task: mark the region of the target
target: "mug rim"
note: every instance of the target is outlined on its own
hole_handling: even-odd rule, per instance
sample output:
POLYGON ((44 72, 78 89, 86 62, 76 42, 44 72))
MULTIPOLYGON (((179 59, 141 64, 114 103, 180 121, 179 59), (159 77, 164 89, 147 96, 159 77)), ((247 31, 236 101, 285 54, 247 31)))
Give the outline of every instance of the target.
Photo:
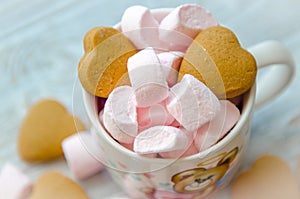
MULTIPOLYGON (((146 157, 139 154, 124 147, 113 139, 109 134, 101 123, 97 112, 96 101, 96 97, 86 91, 82 88, 83 95, 83 99, 86 112, 90 121, 92 125, 96 130, 98 135, 113 147, 124 155, 133 158, 138 159, 144 162, 154 163, 154 161, 157 163, 166 163, 172 161, 189 161, 193 160, 197 158, 203 158, 214 151, 217 151, 223 148, 231 142, 238 134, 251 115, 254 106, 256 94, 256 83, 254 83, 251 88, 247 92, 243 94, 243 105, 241 111, 240 109, 241 114, 240 118, 235 125, 225 137, 215 144, 204 150, 195 154, 189 156, 176 158, 156 158, 146 157), (104 131, 106 133, 100 133, 104 131), (94 104, 94 106, 91 105, 94 104)), ((149 10, 154 13, 161 12, 170 12, 173 8, 157 8, 149 10)), ((120 22, 112 26, 117 29, 120 29, 120 22)))

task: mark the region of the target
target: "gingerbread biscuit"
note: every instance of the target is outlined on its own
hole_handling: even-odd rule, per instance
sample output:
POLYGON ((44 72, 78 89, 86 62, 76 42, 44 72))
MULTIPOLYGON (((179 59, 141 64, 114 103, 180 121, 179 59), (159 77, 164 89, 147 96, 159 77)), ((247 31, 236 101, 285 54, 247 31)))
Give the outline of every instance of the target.
POLYGON ((250 169, 238 175, 232 184, 231 193, 231 198, 234 199, 268 199, 280 199, 284 198, 293 199, 300 199, 300 194, 297 179, 293 171, 287 162, 286 162, 281 158, 277 156, 271 155, 263 155, 256 160, 250 169))
POLYGON ((45 161, 54 159, 63 156, 63 153, 61 145, 62 141, 67 137, 79 131, 85 130, 84 124, 77 118, 70 114, 64 106, 60 103, 54 100, 44 99, 34 104, 28 112, 24 119, 20 129, 18 141, 18 151, 20 156, 23 160, 31 162, 40 161, 45 161))
POLYGON ((82 188, 75 182, 69 178, 57 172, 53 171, 49 171, 38 178, 34 186, 33 191, 29 199, 82 199, 86 199, 90 198, 88 196, 82 188))
POLYGON ((84 54, 79 62, 78 67, 80 67, 82 63, 82 62, 86 57, 90 51, 91 51, 99 44, 103 41, 111 36, 119 33, 119 31, 113 28, 109 27, 103 27, 99 26, 101 27, 95 27, 89 30, 85 35, 83 40, 84 54))
POLYGON ((241 95, 250 89, 254 83, 256 76, 257 68, 255 59, 250 53, 241 47, 237 38, 233 32, 227 28, 220 26, 215 26, 206 29, 199 33, 190 46, 187 51, 181 64, 179 73, 181 78, 184 74, 188 73, 193 75, 208 86, 220 99, 231 98, 241 95))
POLYGON ((100 97, 107 98, 111 91, 117 86, 121 85, 128 84, 127 66, 127 62, 128 58, 135 54, 137 51, 133 45, 128 38, 119 31, 115 29, 108 27, 98 27, 88 31, 84 39, 84 45, 85 53, 79 63, 78 72, 81 83, 85 90, 91 94, 100 97))

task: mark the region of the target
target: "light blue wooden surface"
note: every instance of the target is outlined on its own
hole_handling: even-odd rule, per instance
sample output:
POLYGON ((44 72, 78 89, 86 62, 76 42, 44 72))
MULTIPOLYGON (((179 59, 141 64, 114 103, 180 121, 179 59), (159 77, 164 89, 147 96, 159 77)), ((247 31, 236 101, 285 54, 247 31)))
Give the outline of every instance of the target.
MULTIPOLYGON (((73 177, 63 159, 42 165, 30 165, 23 162, 19 159, 16 149, 16 141, 20 124, 29 107, 37 100, 44 97, 58 99, 67 106, 70 110, 79 115, 85 120, 78 83, 76 79, 76 70, 77 64, 83 52, 82 39, 86 31, 95 26, 111 26, 119 21, 124 10, 130 5, 141 4, 154 8, 159 7, 173 7, 183 3, 198 3, 212 12, 219 20, 223 24, 234 30, 243 45, 247 47, 265 40, 272 39, 279 40, 289 48, 295 59, 297 66, 295 77, 289 88, 279 97, 261 109, 255 111, 253 119, 251 139, 241 167, 241 171, 249 167, 254 160, 263 153, 276 154, 287 160, 296 173, 296 163, 300 156, 300 108, 299 104, 300 92, 300 77, 299 73, 300 53, 300 0, 275 1, 269 0, 238 0, 224 1, 216 0, 186 1, 164 0, 119 0, 115 1, 93 0, 82 1, 76 0, 53 1, 47 0, 42 1, 38 0, 25 1, 19 0, 0 0, 0 130, 0 169, 5 162, 11 162, 27 173, 34 180, 43 172, 50 169, 55 169, 73 177)), ((110 198, 113 190, 119 190, 111 180, 107 173, 104 172, 80 183, 92 198, 110 198)), ((226 189, 214 198, 229 198, 227 189, 226 189)))

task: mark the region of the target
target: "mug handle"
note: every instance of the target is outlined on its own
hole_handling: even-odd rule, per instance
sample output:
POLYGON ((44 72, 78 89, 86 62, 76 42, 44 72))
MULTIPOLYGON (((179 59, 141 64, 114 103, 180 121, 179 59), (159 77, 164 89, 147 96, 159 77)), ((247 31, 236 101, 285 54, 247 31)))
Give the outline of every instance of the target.
POLYGON ((277 41, 270 40, 260 43, 248 48, 249 52, 253 55, 257 63, 258 69, 274 65, 274 66, 269 69, 262 77, 257 79, 257 86, 255 103, 255 107, 258 108, 265 104, 267 102, 271 100, 280 93, 288 86, 292 79, 294 75, 295 69, 295 64, 291 54, 287 48, 281 43, 277 41))

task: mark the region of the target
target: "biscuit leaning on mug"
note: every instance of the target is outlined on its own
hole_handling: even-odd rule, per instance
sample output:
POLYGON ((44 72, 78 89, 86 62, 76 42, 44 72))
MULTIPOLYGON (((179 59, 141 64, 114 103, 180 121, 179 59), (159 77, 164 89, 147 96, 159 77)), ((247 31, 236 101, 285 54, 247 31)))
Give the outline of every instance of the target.
POLYGON ((191 74, 203 82, 221 99, 228 98, 233 98, 242 94, 249 90, 254 83, 256 76, 257 68, 255 59, 250 53, 241 47, 237 38, 231 30, 221 26, 213 26, 200 32, 194 40, 188 49, 181 64, 179 74, 180 77, 187 73, 191 74))
POLYGON ((91 52, 95 47, 106 39, 115 34, 118 34, 119 32, 119 31, 113 28, 107 27, 95 27, 91 29, 85 34, 83 41, 84 53, 84 54, 79 62, 78 67, 80 67, 82 63, 83 59, 84 61, 89 52, 91 52))
POLYGON ((121 32, 116 29, 108 27, 98 27, 94 28, 87 32, 84 39, 84 45, 85 53, 79 63, 78 70, 79 78, 84 89, 91 94, 100 97, 107 98, 110 93, 115 87, 119 85, 128 84, 127 79, 127 61, 130 56, 134 55, 137 51, 131 42, 121 32))

